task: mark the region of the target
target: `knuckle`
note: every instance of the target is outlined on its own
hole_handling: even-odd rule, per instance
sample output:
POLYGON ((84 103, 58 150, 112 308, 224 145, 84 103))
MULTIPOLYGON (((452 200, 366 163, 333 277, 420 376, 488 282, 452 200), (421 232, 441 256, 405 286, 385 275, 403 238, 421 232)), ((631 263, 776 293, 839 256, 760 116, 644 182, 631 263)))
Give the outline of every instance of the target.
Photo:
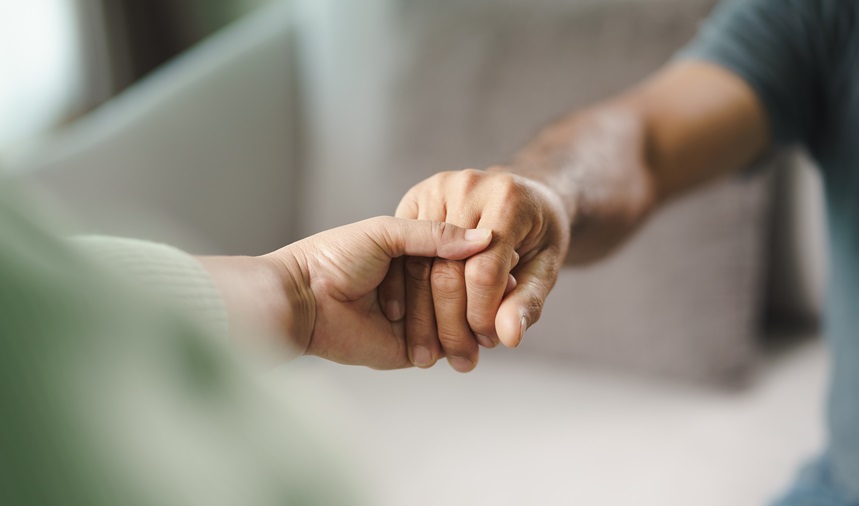
POLYGON ((464 191, 472 191, 480 185, 485 176, 485 172, 475 169, 465 169, 459 172, 458 177, 464 191))
POLYGON ((473 344, 474 338, 464 332, 458 332, 453 329, 440 330, 438 335, 439 341, 447 356, 455 356, 471 358, 474 353, 473 348, 477 346, 473 344))
POLYGON ((529 199, 527 199, 529 191, 522 183, 513 176, 509 174, 505 174, 498 176, 499 180, 497 184, 500 197, 507 201, 518 204, 529 199))
POLYGON ((517 186, 518 184, 518 179, 512 174, 508 172, 494 172, 493 175, 497 184, 502 185, 506 187, 517 186))
POLYGON ((411 218, 416 218, 422 209, 438 201, 440 196, 446 194, 445 190, 455 173, 450 171, 446 172, 440 172, 433 175, 413 186, 407 191, 399 203, 396 212, 396 216, 411 218))
POLYGON ((455 177, 456 173, 455 171, 444 171, 435 174, 421 183, 424 187, 422 189, 422 193, 431 192, 436 192, 440 191, 450 183, 451 179, 455 177))
POLYGON ((500 296, 495 298, 486 295, 477 298, 473 297, 469 298, 469 303, 466 309, 466 318, 471 328, 479 333, 485 334, 489 331, 494 329, 495 317, 502 300, 500 296))
POLYGON ((462 271, 458 268, 459 262, 452 262, 446 261, 444 262, 437 262, 433 265, 431 275, 431 283, 434 293, 438 293, 444 295, 457 294, 461 288, 463 275, 462 271))
POLYGON ((436 174, 429 179, 431 180, 446 181, 456 175, 456 171, 449 170, 447 171, 443 171, 436 174))
POLYGON ((468 168, 460 171, 459 173, 460 177, 467 179, 479 179, 483 177, 485 173, 480 170, 472 168, 468 168))
POLYGON ((471 259, 466 263, 465 276, 466 282, 478 289, 488 289, 497 288, 503 285, 506 286, 508 270, 507 260, 501 258, 496 254, 488 252, 486 254, 480 255, 471 259))
POLYGON ((410 342, 425 344, 435 341, 436 335, 436 324, 434 314, 431 309, 424 311, 412 311, 407 314, 407 337, 410 342))
POLYGON ((448 243, 456 239, 457 229, 455 226, 450 223, 444 222, 433 222, 432 228, 432 232, 435 242, 440 245, 448 243))
POLYGON ((480 312, 469 309, 467 316, 467 320, 472 330, 478 334, 489 335, 495 333, 495 312, 480 312))
POLYGON ((432 269, 432 260, 428 258, 418 257, 407 257, 404 262, 405 272, 408 277, 412 280, 420 282, 426 282, 430 280, 430 276, 432 269))
POLYGON ((444 222, 433 222, 431 230, 433 238, 436 244, 441 244, 444 238, 444 235, 448 225, 444 222))

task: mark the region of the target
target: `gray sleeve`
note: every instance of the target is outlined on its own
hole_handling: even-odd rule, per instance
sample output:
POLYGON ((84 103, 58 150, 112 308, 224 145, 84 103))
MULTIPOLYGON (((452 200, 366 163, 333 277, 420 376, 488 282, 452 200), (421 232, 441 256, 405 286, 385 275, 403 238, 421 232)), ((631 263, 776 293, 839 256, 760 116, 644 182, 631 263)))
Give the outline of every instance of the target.
POLYGON ((753 88, 767 112, 773 140, 779 145, 799 142, 810 143, 829 107, 827 89, 837 71, 841 44, 850 33, 843 20, 848 11, 855 11, 854 2, 839 0, 722 0, 712 15, 702 26, 697 37, 676 56, 681 59, 697 59, 715 63, 737 74, 753 88))

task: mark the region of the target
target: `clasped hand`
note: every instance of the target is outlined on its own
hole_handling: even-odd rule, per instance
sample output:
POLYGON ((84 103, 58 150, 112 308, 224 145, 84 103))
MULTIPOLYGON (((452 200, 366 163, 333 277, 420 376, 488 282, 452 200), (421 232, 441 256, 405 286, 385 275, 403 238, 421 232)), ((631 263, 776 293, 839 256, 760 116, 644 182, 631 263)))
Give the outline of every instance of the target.
POLYGON ((526 330, 539 319, 545 299, 553 286, 566 256, 569 238, 569 220, 558 195, 543 183, 496 168, 487 171, 469 170, 440 173, 416 185, 403 198, 396 212, 397 217, 450 223, 461 227, 493 230, 492 242, 487 248, 465 260, 408 256, 395 259, 380 289, 382 307, 390 321, 404 322, 409 361, 417 367, 430 367, 444 356, 457 371, 468 372, 476 366, 479 356, 479 345, 491 348, 502 342, 507 347, 518 347, 526 330))
POLYGON ((526 178, 502 172, 470 170, 437 174, 411 189, 401 202, 396 216, 376 218, 323 232, 259 257, 200 257, 201 263, 208 269, 222 293, 232 320, 247 322, 288 346, 291 354, 312 354, 340 363, 362 365, 384 370, 412 366, 429 367, 445 355, 455 370, 466 372, 475 368, 479 354, 478 343, 490 348, 500 342, 509 347, 518 346, 526 329, 539 318, 544 301, 556 279, 566 253, 569 230, 559 197, 550 188, 526 178))

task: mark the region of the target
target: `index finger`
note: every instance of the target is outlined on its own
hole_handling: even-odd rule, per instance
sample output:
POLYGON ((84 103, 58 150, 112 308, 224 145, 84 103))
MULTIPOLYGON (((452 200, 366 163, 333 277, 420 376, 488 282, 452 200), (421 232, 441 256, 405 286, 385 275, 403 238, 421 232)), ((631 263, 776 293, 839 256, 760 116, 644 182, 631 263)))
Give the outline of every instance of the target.
POLYGON ((469 325, 476 335, 488 337, 491 341, 497 341, 496 315, 508 286, 509 275, 513 267, 513 259, 517 256, 514 248, 524 240, 534 227, 535 223, 525 223, 519 215, 514 214, 506 208, 487 209, 482 215, 478 224, 479 228, 492 226, 497 231, 489 247, 467 260, 465 268, 465 283, 468 303, 466 317, 469 325))

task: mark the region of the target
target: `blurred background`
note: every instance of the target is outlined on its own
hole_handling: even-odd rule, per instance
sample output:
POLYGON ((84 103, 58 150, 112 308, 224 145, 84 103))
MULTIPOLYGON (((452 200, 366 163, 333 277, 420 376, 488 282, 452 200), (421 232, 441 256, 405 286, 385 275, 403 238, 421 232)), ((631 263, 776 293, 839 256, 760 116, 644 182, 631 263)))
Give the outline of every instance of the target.
MULTIPOLYGON (((319 230, 391 212, 408 188, 437 171, 504 163, 542 125, 568 111, 620 91, 665 63, 693 34, 714 3, 709 0, 209 0, 0 0, 0 168, 32 181, 74 233, 106 233, 168 242, 196 253, 255 254, 266 252, 319 230)), ((659 213, 623 251, 597 266, 563 273, 538 324, 518 351, 484 350, 480 368, 464 377, 441 364, 430 371, 377 372, 303 360, 272 376, 272 381, 320 391, 318 409, 346 422, 342 434, 380 492, 379 504, 762 504, 787 483, 798 464, 821 446, 821 411, 827 359, 816 335, 826 268, 819 181, 802 152, 775 153, 739 176, 687 195, 659 213)))

